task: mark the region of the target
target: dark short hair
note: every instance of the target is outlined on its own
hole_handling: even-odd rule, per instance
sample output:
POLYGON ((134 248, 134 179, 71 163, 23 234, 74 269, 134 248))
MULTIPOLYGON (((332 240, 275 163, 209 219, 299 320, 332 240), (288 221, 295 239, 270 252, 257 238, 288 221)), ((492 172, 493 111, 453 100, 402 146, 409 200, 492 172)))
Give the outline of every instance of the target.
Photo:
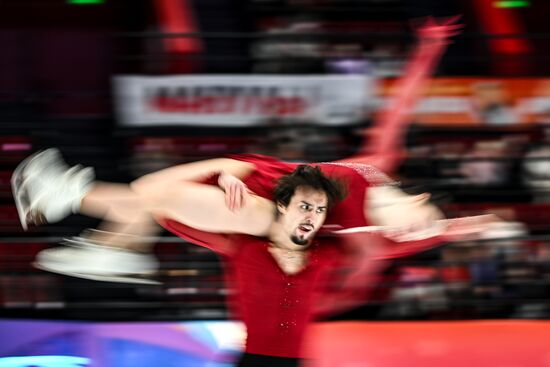
POLYGON ((303 165, 299 165, 292 173, 281 177, 274 188, 273 194, 273 198, 276 204, 281 204, 286 207, 289 204, 292 197, 298 187, 308 187, 318 191, 322 191, 326 193, 328 202, 327 205, 329 210, 336 204, 347 196, 347 185, 342 181, 325 176, 318 166, 303 165))

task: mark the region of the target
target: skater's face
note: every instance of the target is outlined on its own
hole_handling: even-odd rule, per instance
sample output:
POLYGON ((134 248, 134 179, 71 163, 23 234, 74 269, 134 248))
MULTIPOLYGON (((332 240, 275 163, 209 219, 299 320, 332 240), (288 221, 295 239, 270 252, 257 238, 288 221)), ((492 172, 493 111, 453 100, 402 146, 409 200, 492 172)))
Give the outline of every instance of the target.
POLYGON ((309 245, 315 235, 326 219, 328 199, 325 192, 313 189, 308 187, 301 186, 297 188, 288 205, 278 204, 277 208, 280 214, 278 219, 282 225, 283 229, 294 244, 304 246, 309 245))

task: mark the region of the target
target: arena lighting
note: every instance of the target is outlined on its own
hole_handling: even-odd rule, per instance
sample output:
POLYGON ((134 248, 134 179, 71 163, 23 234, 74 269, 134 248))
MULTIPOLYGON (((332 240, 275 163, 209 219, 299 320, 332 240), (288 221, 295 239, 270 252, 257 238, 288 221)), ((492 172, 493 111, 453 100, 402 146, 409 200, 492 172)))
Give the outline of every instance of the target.
POLYGON ((85 5, 98 4, 102 4, 106 1, 102 0, 68 0, 66 1, 70 4, 77 5, 85 5))
POLYGON ((8 357, 0 358, 0 367, 85 367, 90 365, 91 360, 88 358, 69 356, 25 356, 23 357, 8 357))
POLYGON ((494 2, 494 6, 498 8, 511 8, 526 7, 530 6, 530 2, 525 0, 500 0, 502 1, 498 1, 494 2))

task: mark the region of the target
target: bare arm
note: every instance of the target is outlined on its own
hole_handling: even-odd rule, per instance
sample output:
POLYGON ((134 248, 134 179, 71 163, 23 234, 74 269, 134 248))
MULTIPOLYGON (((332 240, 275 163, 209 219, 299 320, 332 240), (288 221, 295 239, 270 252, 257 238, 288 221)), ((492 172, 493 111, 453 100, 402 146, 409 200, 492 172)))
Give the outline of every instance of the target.
POLYGON ((215 233, 239 233, 260 236, 265 236, 274 218, 274 207, 272 202, 268 200, 247 192, 246 187, 239 179, 247 176, 256 169, 255 164, 227 158, 219 158, 175 166, 142 177, 135 181, 131 185, 132 190, 138 194, 149 211, 153 216, 174 220, 199 230, 215 233), (223 179, 218 181, 219 187, 198 182, 214 174, 224 172, 223 179))
POLYGON ((213 159, 183 164, 172 167, 149 174, 138 179, 131 183, 131 187, 135 190, 145 191, 146 190, 163 190, 172 185, 173 183, 186 181, 191 182, 196 182, 205 179, 214 174, 223 172, 241 179, 245 177, 255 170, 255 165, 250 163, 228 158, 213 159))
POLYGON ((257 236, 266 236, 274 220, 275 207, 272 202, 256 195, 250 194, 243 206, 237 211, 233 211, 225 205, 225 193, 219 188, 214 186, 189 182, 177 182, 170 185, 165 186, 162 191, 147 191, 141 193, 147 204, 149 211, 155 216, 174 220, 199 230, 215 233, 239 233, 257 236))

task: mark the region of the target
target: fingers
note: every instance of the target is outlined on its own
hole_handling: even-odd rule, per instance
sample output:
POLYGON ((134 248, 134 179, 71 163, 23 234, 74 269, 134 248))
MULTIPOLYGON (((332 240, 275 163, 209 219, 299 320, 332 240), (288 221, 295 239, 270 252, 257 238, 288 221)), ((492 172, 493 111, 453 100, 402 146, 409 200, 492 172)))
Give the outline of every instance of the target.
POLYGON ((395 242, 399 242, 416 241, 434 237, 438 236, 445 233, 446 225, 440 221, 435 221, 426 226, 418 227, 414 227, 410 226, 406 227, 391 227, 380 233, 383 236, 395 242))
POLYGON ((425 18, 420 20, 416 20, 412 22, 414 30, 415 28, 421 38, 444 39, 455 36, 461 33, 464 26, 463 24, 457 23, 461 17, 460 15, 450 17, 437 19, 432 17, 425 18))
POLYGON ((240 208, 239 188, 235 182, 233 182, 230 186, 230 191, 229 189, 230 195, 230 210, 234 211, 238 208, 240 208))
POLYGON ((238 210, 245 206, 249 192, 247 186, 243 183, 241 183, 238 188, 238 195, 237 193, 238 201, 235 210, 238 210))
POLYGON ((440 235, 442 235, 449 240, 455 241, 460 240, 471 240, 479 238, 483 233, 496 223, 502 223, 502 220, 493 215, 482 215, 478 216, 440 220, 430 220, 423 222, 419 221, 408 226, 390 227, 381 232, 382 235, 396 242, 403 242, 423 239, 440 235))
POLYGON ((496 223, 502 222, 499 218, 493 215, 482 215, 476 216, 450 219, 446 221, 448 225, 445 235, 451 239, 456 240, 466 240, 479 238, 479 236, 483 234, 483 232, 489 229, 496 223))
POLYGON ((236 211, 242 208, 246 204, 246 200, 248 195, 248 190, 245 184, 239 181, 232 182, 226 187, 225 194, 225 202, 227 207, 232 211, 236 211))
POLYGON ((246 185, 239 179, 233 176, 228 174, 222 173, 218 179, 218 185, 223 189, 225 193, 224 197, 225 201, 225 204, 229 210, 234 211, 241 209, 245 205, 248 194, 248 189, 246 185))
POLYGON ((229 190, 227 189, 229 188, 225 188, 224 190, 225 194, 224 196, 225 202, 226 207, 232 210, 231 207, 231 198, 232 198, 229 190))
POLYGON ((236 187, 234 183, 230 184, 228 192, 229 198, 229 208, 231 211, 235 211, 235 204, 237 200, 236 197, 236 187))
POLYGON ((458 35, 462 32, 463 26, 461 25, 445 26, 436 26, 424 27, 420 29, 418 33, 421 37, 428 38, 446 38, 458 35))
POLYGON ((245 185, 241 182, 240 182, 236 185, 235 190, 235 195, 234 210, 238 210, 242 208, 245 205, 246 201, 247 190, 246 185, 245 185))

